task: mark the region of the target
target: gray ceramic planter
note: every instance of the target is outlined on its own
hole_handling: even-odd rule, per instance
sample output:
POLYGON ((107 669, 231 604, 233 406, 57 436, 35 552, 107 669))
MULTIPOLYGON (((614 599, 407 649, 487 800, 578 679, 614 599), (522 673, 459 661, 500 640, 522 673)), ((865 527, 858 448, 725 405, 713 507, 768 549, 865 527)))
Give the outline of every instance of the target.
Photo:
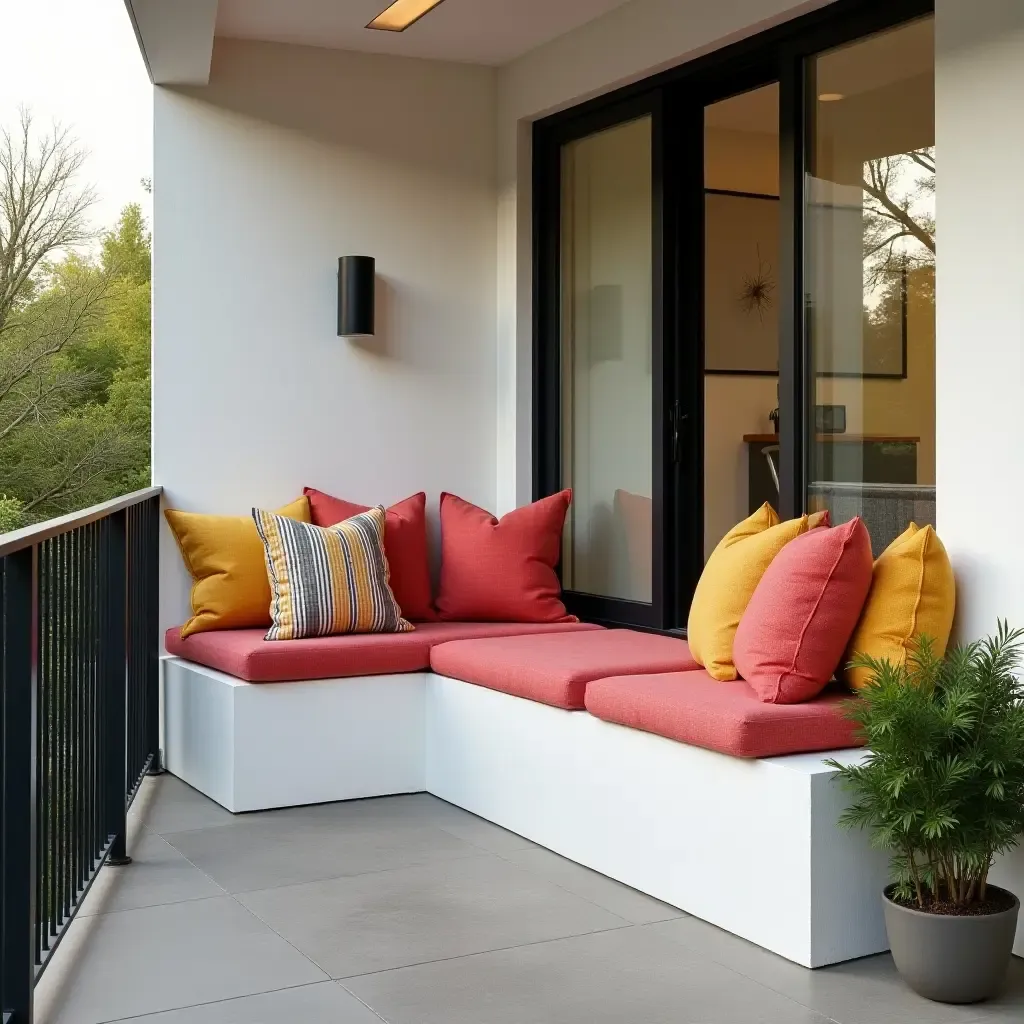
POLYGON ((898 905, 889 899, 888 892, 883 897, 885 921, 893 959, 902 977, 919 994, 933 1000, 946 1003, 971 1003, 986 999, 997 993, 1004 983, 1010 962, 1020 904, 1015 896, 1013 907, 998 914, 962 917, 930 914, 898 905))

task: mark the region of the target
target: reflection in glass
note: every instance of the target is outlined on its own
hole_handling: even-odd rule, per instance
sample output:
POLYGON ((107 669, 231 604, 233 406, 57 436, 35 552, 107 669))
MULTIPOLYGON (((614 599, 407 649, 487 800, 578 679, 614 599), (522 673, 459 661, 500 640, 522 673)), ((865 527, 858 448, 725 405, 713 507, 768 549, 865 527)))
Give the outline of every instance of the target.
POLYGON ((563 485, 574 489, 563 545, 563 583, 567 589, 648 603, 652 600, 652 377, 651 344, 653 298, 651 121, 648 116, 566 144, 562 156, 562 405, 563 485))
POLYGON ((809 505, 830 508, 835 524, 861 514, 870 530, 876 554, 911 523, 935 523, 935 190, 933 21, 930 17, 818 56, 813 63, 815 98, 806 193, 805 275, 808 330, 815 385, 808 453, 809 505), (844 434, 818 430, 823 422, 846 419, 844 434))
POLYGON ((771 415, 778 405, 780 279, 779 126, 779 86, 774 83, 706 105, 704 117, 704 180, 705 192, 703 320, 704 340, 704 555, 707 559, 720 540, 737 523, 766 501, 778 508, 779 493, 768 458, 778 459, 779 443, 771 415))

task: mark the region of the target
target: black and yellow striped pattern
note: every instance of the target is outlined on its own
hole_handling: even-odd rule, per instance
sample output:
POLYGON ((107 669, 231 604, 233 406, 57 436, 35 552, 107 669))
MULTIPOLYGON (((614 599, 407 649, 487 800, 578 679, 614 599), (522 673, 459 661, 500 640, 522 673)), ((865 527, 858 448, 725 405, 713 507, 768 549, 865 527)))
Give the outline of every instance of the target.
POLYGON ((264 547, 271 591, 271 625, 266 640, 285 640, 341 634, 381 632, 408 632, 415 628, 405 620, 389 586, 389 569, 383 546, 386 519, 384 507, 377 507, 325 529, 255 508, 252 513, 264 547))

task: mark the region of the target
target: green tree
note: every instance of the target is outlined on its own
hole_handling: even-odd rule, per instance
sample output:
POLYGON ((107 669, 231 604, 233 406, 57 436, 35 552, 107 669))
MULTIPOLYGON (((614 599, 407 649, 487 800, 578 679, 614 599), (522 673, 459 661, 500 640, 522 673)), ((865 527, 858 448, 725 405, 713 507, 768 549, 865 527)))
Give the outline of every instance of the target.
POLYGON ((95 199, 92 189, 77 184, 85 156, 65 129, 58 127, 38 137, 27 114, 22 115, 17 131, 0 131, 0 495, 0 531, 71 511, 149 483, 150 311, 151 239, 139 204, 127 205, 113 229, 96 238, 85 218, 95 199))

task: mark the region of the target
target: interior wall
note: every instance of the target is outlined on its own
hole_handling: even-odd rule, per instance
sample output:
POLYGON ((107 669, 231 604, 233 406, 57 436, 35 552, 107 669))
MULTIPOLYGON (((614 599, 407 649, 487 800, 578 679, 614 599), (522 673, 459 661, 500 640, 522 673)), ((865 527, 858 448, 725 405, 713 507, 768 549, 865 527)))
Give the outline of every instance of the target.
MULTIPOLYGON (((495 503, 495 307, 497 244, 495 176, 495 71, 478 67, 275 44, 217 40, 209 87, 155 89, 154 252, 154 481, 164 486, 169 506, 210 512, 246 514, 253 505, 278 506, 310 485, 365 503, 390 503, 423 488, 433 515, 443 488, 491 509, 495 503), (356 253, 375 256, 378 275, 376 338, 352 340, 337 337, 337 258, 356 253)), ((183 620, 188 604, 188 579, 169 538, 164 541, 163 623, 183 620)))
MULTIPOLYGON (((769 414, 777 405, 777 378, 773 376, 706 374, 705 380, 704 453, 704 556, 708 557, 725 533, 749 514, 748 453, 743 437, 747 433, 771 433, 769 414)), ((708 126, 705 131, 705 187, 766 195, 777 195, 779 188, 779 145, 777 132, 741 131, 708 126)), ((770 254, 766 257, 777 274, 777 257, 770 254)))

